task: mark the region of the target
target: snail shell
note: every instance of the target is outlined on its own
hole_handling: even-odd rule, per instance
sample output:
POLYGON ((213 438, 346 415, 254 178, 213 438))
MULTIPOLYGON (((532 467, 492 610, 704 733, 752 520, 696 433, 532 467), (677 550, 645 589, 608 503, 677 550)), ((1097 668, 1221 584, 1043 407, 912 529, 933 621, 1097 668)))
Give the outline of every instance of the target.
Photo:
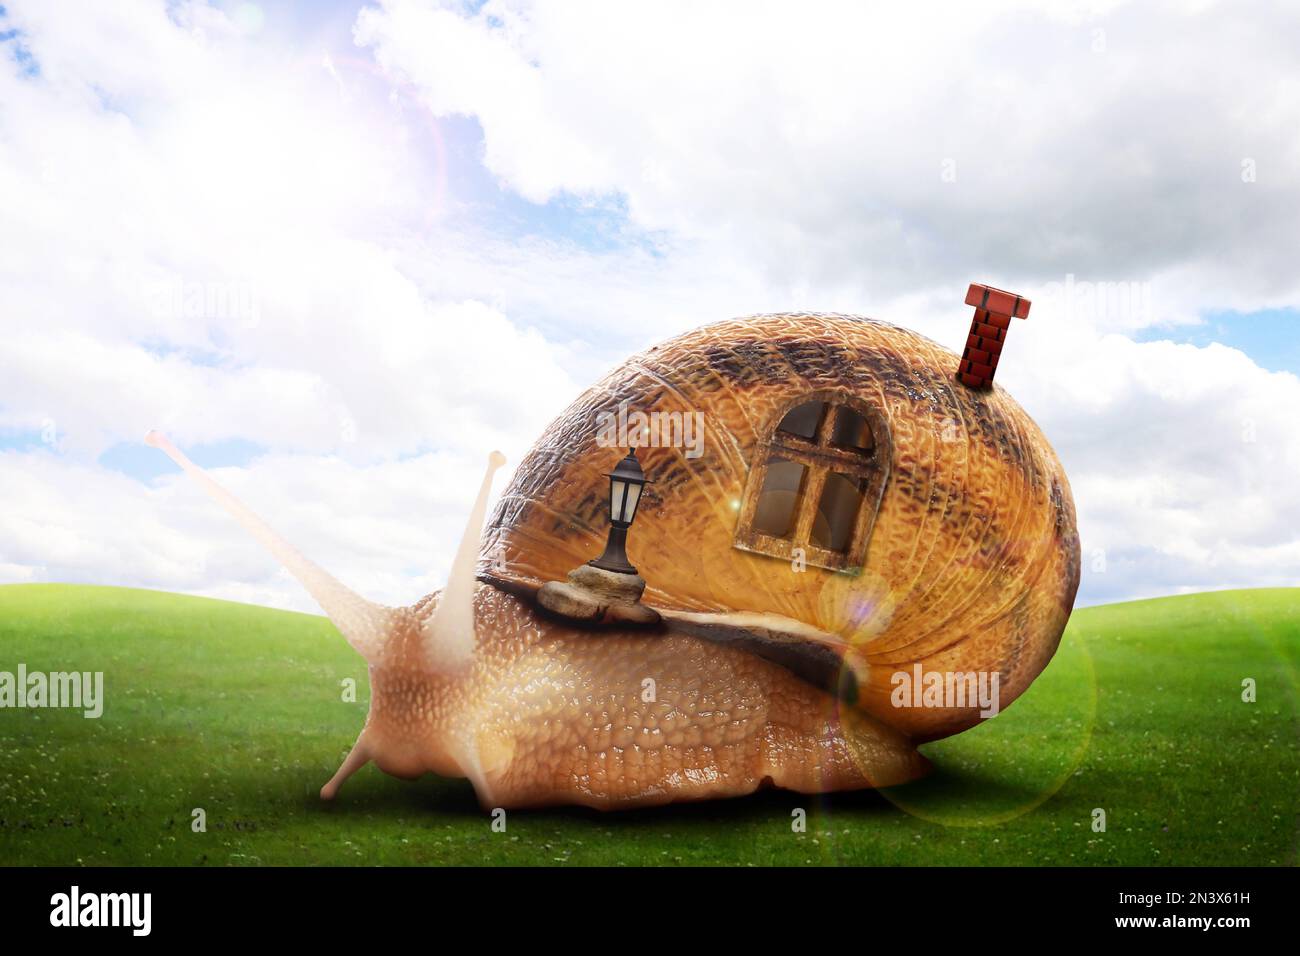
POLYGON ((478 569, 481 580, 530 592, 600 553, 609 525, 607 473, 625 452, 601 441, 601 422, 632 411, 678 414, 702 423, 702 444, 694 448, 662 443, 638 451, 649 481, 628 540, 629 556, 647 582, 644 602, 680 620, 728 622, 729 628, 769 638, 774 632, 816 654, 833 658, 856 685, 855 703, 861 710, 920 742, 956 733, 979 721, 979 706, 898 708, 890 700, 898 672, 997 673, 1003 708, 1023 691, 1051 659, 1070 614, 1079 582, 1079 545, 1072 497, 1061 463, 1035 423, 1001 387, 975 391, 954 381, 957 356, 921 335, 875 320, 841 315, 775 314, 726 321, 680 335, 627 360, 579 397, 543 434, 518 467, 484 534, 478 569), (785 490, 794 523, 786 535, 774 534, 769 505, 782 497, 776 479, 765 504, 768 474, 789 472, 804 464, 799 488, 785 490), (862 425, 847 445, 838 445, 831 419, 843 407, 862 425), (829 409, 812 436, 798 430, 799 409, 829 409), (837 501, 858 502, 851 520, 836 514, 837 501), (847 494, 818 499, 828 484, 847 494))

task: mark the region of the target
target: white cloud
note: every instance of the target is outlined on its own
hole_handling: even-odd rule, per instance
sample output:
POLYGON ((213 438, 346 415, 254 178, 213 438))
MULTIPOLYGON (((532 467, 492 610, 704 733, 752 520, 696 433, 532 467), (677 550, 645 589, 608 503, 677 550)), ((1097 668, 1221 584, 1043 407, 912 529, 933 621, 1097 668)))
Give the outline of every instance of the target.
POLYGON ((1265 372, 1242 353, 1217 344, 1202 348, 1163 342, 1138 344, 1120 335, 1106 335, 1081 353, 1071 354, 1067 346, 1041 334, 1030 337, 1006 383, 1045 427, 1068 469, 1079 514, 1088 597, 1091 601, 1228 587, 1300 585, 1300 495, 1296 495, 1294 475, 1300 474, 1300 431, 1293 410, 1300 406, 1300 379, 1288 373, 1265 372))
POLYGON ((388 0, 359 16, 356 38, 392 72, 415 83, 434 112, 473 114, 485 130, 485 162, 509 186, 538 201, 562 192, 625 194, 632 217, 645 227, 716 240, 761 262, 773 277, 825 286, 860 281, 876 299, 991 270, 1024 285, 1074 273, 1097 280, 1167 278, 1166 305, 1176 315, 1189 305, 1246 308, 1295 298, 1300 286, 1288 259, 1300 241, 1300 87, 1293 66, 1297 9, 1270 3, 949 3, 937 9, 909 4, 747 3, 742 14, 727 4, 573 2, 554 4, 492 0, 472 14, 415 0, 388 0), (1256 181, 1241 181, 1248 161, 1256 181))
MULTIPOLYGON (((0 452, 0 497, 22 506, 0 509, 0 573, 5 581, 65 581, 159 588, 318 612, 310 597, 193 483, 181 474, 170 474, 148 485, 89 464, 76 464, 44 450, 0 452)), ((443 582, 477 489, 445 476, 482 475, 487 459, 431 454, 404 461, 355 465, 336 458, 268 455, 243 468, 214 468, 212 474, 289 540, 305 546, 313 560, 371 599, 397 605, 413 602, 443 582)))
POLYGON ((577 391, 634 349, 705 321, 790 307, 869 313, 959 347, 970 315, 960 303, 966 282, 984 279, 1031 295, 1034 315, 1014 327, 998 377, 1041 423, 1066 462, 1079 506, 1088 600, 1213 587, 1300 582, 1297 542, 1300 382, 1229 349, 1133 342, 1137 327, 1192 321, 1204 309, 1300 305, 1300 284, 1289 258, 1300 245, 1300 86, 1290 68, 1296 13, 1266 4, 955 4, 943 15, 896 5, 727 5, 488 3, 479 10, 394 0, 362 11, 341 37, 306 37, 270 9, 263 23, 237 22, 201 4, 4 4, 39 70, 0 67, 0 327, 0 434, 56 428, 58 449, 0 452, 0 580, 76 580, 145 585, 307 608, 308 598, 179 475, 142 483, 95 464, 98 454, 161 425, 184 447, 241 438, 269 451, 221 477, 307 553, 368 596, 408 602, 436 582, 456 542, 490 447, 515 460, 577 391), (520 236, 464 195, 433 114, 472 116, 483 130, 482 161, 503 190, 536 201, 559 196, 628 211, 622 237, 598 251, 551 237, 520 236))
POLYGON ((533 434, 577 389, 562 368, 564 353, 482 304, 452 300, 419 286, 398 266, 387 233, 409 234, 422 227, 440 186, 415 148, 402 145, 410 111, 386 104, 381 92, 342 98, 320 56, 249 47, 220 14, 200 6, 182 6, 175 21, 144 5, 121 14, 94 3, 79 11, 40 5, 14 13, 42 73, 36 79, 0 73, 1 131, 10 148, 0 166, 18 202, 7 208, 0 249, 10 332, 0 357, 8 387, 0 424, 23 429, 52 418, 74 447, 88 453, 140 437, 152 424, 164 424, 186 443, 241 436, 273 447, 340 451, 344 430, 369 454, 407 453, 441 444, 479 448, 533 434), (500 375, 516 375, 528 366, 533 392, 500 391, 500 375), (124 38, 119 48, 89 42, 99 35, 124 38), (464 360, 491 353, 491 366, 464 360), (88 43, 95 55, 75 55, 88 43))
POLYGON ((445 170, 430 165, 421 145, 430 120, 359 66, 341 69, 320 49, 301 49, 270 34, 250 41, 218 11, 195 4, 116 7, 5 4, 38 70, 29 76, 7 60, 0 72, 0 173, 6 212, 0 231, 0 286, 5 304, 0 352, 0 430, 53 435, 52 448, 0 455, 0 480, 6 489, 0 580, 83 580, 159 586, 304 607, 305 596, 204 500, 166 478, 152 488, 94 464, 101 453, 160 425, 185 447, 239 439, 271 449, 271 456, 225 474, 230 483, 266 498, 266 515, 303 549, 376 598, 409 601, 428 591, 456 543, 488 450, 500 447, 514 462, 582 384, 569 376, 569 350, 486 304, 413 276, 401 247, 418 259, 437 259, 446 199, 445 170))

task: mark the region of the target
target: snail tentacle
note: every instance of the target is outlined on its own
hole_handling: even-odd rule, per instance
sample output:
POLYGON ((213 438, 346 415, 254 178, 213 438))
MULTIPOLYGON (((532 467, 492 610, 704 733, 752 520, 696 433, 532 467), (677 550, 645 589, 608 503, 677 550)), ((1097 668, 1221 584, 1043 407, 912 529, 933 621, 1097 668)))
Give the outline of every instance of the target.
POLYGON ((435 670, 446 672, 462 669, 472 658, 475 645, 473 601, 476 587, 475 571, 493 476, 506 460, 500 452, 494 451, 489 456, 487 467, 453 563, 447 583, 431 616, 423 624, 422 633, 425 652, 435 670))
POLYGON ((380 659, 388 636, 393 632, 402 611, 372 602, 357 594, 303 555, 171 443, 161 432, 152 429, 145 437, 146 443, 163 451, 193 479, 203 490, 229 513, 281 563, 308 591, 355 650, 372 664, 380 659))
POLYGON ((365 739, 364 730, 342 764, 333 776, 322 788, 320 792, 321 799, 326 801, 333 800, 341 786, 349 777, 368 763, 371 758, 365 739))

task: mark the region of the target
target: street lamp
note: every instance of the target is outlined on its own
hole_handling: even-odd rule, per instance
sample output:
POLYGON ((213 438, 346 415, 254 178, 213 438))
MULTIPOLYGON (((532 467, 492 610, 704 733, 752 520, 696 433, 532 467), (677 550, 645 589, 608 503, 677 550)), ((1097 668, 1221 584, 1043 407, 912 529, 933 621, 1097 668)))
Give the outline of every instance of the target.
POLYGON ((626 555, 626 542, 627 532, 634 520, 643 487, 647 483, 633 448, 608 475, 610 482, 610 517, 611 525, 604 553, 599 557, 588 562, 592 567, 616 573, 636 575, 637 571, 626 555))
POLYGON ((659 612, 639 602, 647 584, 627 558, 626 547, 627 532, 634 520, 647 481, 634 451, 630 451, 607 476, 610 482, 609 512, 610 527, 604 552, 598 557, 570 571, 565 581, 549 581, 542 585, 537 594, 540 605, 556 614, 574 621, 593 623, 652 624, 660 620, 659 612))

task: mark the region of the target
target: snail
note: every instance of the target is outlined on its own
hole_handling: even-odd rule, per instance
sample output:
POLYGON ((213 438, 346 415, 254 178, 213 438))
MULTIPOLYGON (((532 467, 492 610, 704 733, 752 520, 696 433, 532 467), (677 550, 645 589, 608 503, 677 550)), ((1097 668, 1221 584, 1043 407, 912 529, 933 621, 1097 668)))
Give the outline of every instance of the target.
POLYGON ((931 706, 899 706, 898 674, 994 675, 1004 710, 1047 665, 1070 615, 1079 581, 1079 547, 1072 496, 1060 462, 1035 423, 1001 387, 973 390, 953 380, 957 356, 919 334, 872 319, 822 314, 778 314, 729 320, 680 335, 628 360, 579 397, 528 451, 487 519, 493 473, 505 459, 493 453, 445 587, 408 607, 383 607, 361 598, 294 550, 155 431, 146 437, 195 478, 298 578, 369 666, 372 690, 368 718, 350 754, 320 795, 331 800, 347 777, 369 762, 400 778, 434 774, 468 778, 484 808, 572 804, 612 809, 742 795, 768 785, 808 793, 896 785, 922 777, 930 767, 917 745, 963 731, 983 719, 979 701, 941 698, 931 706), (607 472, 627 451, 603 441, 597 421, 632 410, 698 418, 702 440, 689 450, 644 428, 627 437, 649 477, 628 544, 656 622, 581 623, 555 615, 537 602, 539 591, 598 552, 609 524, 607 472))

